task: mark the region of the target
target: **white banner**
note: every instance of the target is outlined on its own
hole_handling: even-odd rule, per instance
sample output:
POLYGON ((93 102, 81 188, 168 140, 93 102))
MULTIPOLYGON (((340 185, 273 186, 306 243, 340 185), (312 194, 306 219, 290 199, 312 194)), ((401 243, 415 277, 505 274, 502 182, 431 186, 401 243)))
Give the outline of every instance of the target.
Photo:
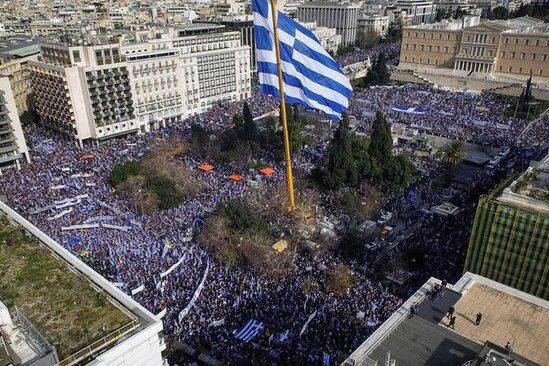
POLYGON ((143 291, 144 289, 144 284, 142 284, 142 285, 132 290, 131 293, 132 296, 143 291))
POLYGON ((159 277, 163 278, 169 274, 174 270, 183 262, 186 257, 187 253, 185 253, 180 259, 179 261, 172 265, 169 269, 159 275, 161 276, 159 277))
POLYGON ((68 209, 63 211, 59 213, 52 217, 47 218, 49 221, 57 219, 71 212, 72 212, 73 209, 71 208, 68 209))
POLYGON ((112 284, 117 287, 120 288, 124 287, 125 283, 117 282, 113 282, 112 284))
POLYGON ((317 310, 315 310, 309 317, 308 319, 302 328, 299 335, 301 337, 303 333, 307 330, 308 326, 312 319, 316 316, 317 312, 317 310))
POLYGON ((122 231, 127 232, 132 229, 130 228, 132 227, 124 226, 113 225, 109 224, 101 223, 101 227, 110 229, 114 229, 122 231))
POLYGON ((222 319, 211 322, 208 326, 209 327, 217 327, 221 326, 225 324, 225 320, 224 318, 222 319))
POLYGON ((59 185, 55 186, 51 186, 50 189, 53 190, 58 190, 67 188, 67 186, 65 185, 59 185))
POLYGON ((210 264, 209 260, 208 260, 206 269, 200 284, 199 285, 188 305, 181 311, 178 317, 178 322, 180 325, 182 321, 194 305, 200 294, 204 286, 205 282, 206 279, 209 272, 210 264))
POLYGON ((62 231, 76 230, 85 229, 99 228, 99 224, 83 224, 79 225, 74 225, 60 228, 62 229, 62 231))

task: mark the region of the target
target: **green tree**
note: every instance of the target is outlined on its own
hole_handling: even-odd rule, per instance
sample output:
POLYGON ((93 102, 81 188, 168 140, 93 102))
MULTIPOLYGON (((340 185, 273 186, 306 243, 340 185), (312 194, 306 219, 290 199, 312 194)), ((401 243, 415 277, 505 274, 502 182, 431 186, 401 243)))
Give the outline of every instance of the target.
POLYGON ((483 10, 483 15, 485 19, 489 20, 493 20, 495 19, 495 15, 494 12, 490 6, 489 8, 484 11, 483 10))
POLYGON ((242 117, 244 122, 239 126, 241 131, 236 131, 239 135, 240 140, 248 141, 253 149, 257 149, 259 146, 259 134, 257 126, 254 120, 248 104, 247 102, 244 102, 242 117))
POLYGON ((142 166, 139 162, 135 161, 129 161, 114 165, 110 175, 109 181, 112 187, 116 187, 120 184, 124 182, 128 177, 132 176, 136 176, 142 174, 143 170, 142 166))
POLYGON ((328 149, 326 168, 323 181, 326 186, 331 189, 335 189, 345 184, 353 186, 357 185, 358 181, 358 174, 356 165, 353 158, 352 149, 352 136, 349 129, 349 121, 348 116, 344 113, 343 118, 338 127, 328 149))
POLYGON ((158 198, 158 204, 161 209, 165 209, 172 208, 177 206, 183 202, 184 198, 183 194, 178 190, 174 181, 168 177, 160 175, 155 175, 147 178, 146 185, 147 189, 154 192, 158 198))
POLYGON ((373 123, 369 146, 369 154, 373 164, 382 165, 389 162, 392 157, 392 138, 389 124, 387 122, 385 116, 382 112, 378 111, 376 114, 376 118, 373 123))
POLYGON ((459 19, 468 14, 468 12, 464 9, 463 9, 459 6, 458 6, 455 11, 453 17, 455 19, 459 19))
POLYGON ((356 135, 352 135, 352 152, 355 163, 357 170, 357 172, 360 182, 370 174, 371 166, 369 151, 369 139, 356 135))
POLYGON ((196 154, 201 155, 205 152, 209 143, 209 134, 207 130, 201 126, 197 124, 191 124, 191 148, 196 154))
POLYGON ((378 76, 378 85, 386 85, 389 83, 390 79, 390 73, 387 67, 386 62, 386 58, 384 53, 380 53, 378 56, 376 64, 376 68, 378 76))
POLYGON ((499 6, 495 8, 494 9, 493 11, 495 19, 499 19, 500 20, 509 18, 509 14, 508 9, 503 6, 499 6))
POLYGON ((402 20, 399 18, 394 22, 389 25, 387 34, 386 39, 389 42, 393 42, 400 41, 402 38, 402 20))
POLYGON ((452 140, 444 146, 441 150, 442 157, 442 161, 443 161, 450 165, 456 165, 462 161, 465 156, 463 148, 463 142, 458 140, 452 140))
POLYGON ((363 257, 364 253, 364 243, 363 238, 361 233, 358 229, 356 225, 350 225, 348 229, 344 234, 340 240, 338 246, 339 250, 343 257, 349 260, 359 260, 363 257))
POLYGON ((366 50, 372 48, 380 41, 380 37, 378 33, 372 29, 365 31, 361 29, 357 33, 357 45, 359 48, 366 49, 366 50))
POLYGON ((403 155, 397 155, 390 160, 388 164, 384 164, 382 168, 383 172, 382 184, 385 191, 398 192, 409 185, 412 181, 415 172, 415 168, 408 158, 403 155))

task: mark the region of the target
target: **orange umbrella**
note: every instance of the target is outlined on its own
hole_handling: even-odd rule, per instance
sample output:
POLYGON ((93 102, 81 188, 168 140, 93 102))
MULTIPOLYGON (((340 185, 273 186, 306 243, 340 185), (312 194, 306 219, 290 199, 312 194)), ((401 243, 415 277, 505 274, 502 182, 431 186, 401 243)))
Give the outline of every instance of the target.
POLYGON ((270 175, 274 174, 275 170, 273 168, 269 167, 265 167, 261 169, 260 168, 259 172, 264 175, 270 175))
POLYGON ((242 180, 244 178, 241 175, 237 174, 233 174, 229 176, 229 179, 235 182, 238 182, 242 180))
POLYGON ((198 167, 198 169, 199 169, 205 172, 209 172, 213 170, 214 170, 214 166, 209 164, 203 164, 198 167))
POLYGON ((94 155, 90 153, 89 153, 82 155, 80 158, 80 160, 90 160, 94 158, 94 155))

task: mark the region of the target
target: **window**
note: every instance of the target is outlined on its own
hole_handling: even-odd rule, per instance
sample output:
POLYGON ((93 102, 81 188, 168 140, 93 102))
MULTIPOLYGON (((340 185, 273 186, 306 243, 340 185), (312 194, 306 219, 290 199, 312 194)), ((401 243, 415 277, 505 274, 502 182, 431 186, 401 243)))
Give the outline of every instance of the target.
POLYGON ((516 38, 514 40, 514 44, 517 45, 519 40, 520 39, 516 38))
POLYGON ((536 53, 532 53, 532 60, 536 60, 536 53))
POLYGON ((535 42, 535 45, 538 46, 539 46, 540 41, 539 40, 538 38, 535 42))
POLYGON ((522 73, 522 67, 519 68, 519 73, 522 73))
POLYGON ((529 39, 525 39, 525 45, 528 45, 529 43, 529 39))
POLYGON ((525 53, 521 53, 521 59, 525 59, 525 55, 527 55, 525 53))
POLYGON ((541 68, 539 71, 539 75, 542 75, 543 74, 543 70, 541 68))
POLYGON ((516 53, 515 52, 511 52, 511 58, 513 58, 514 59, 516 55, 516 53))
POLYGON ((508 68, 509 72, 512 72, 512 66, 509 66, 509 70, 508 68))
POLYGON ((505 40, 505 44, 508 44, 509 38, 506 37, 505 40))
POLYGON ((545 61, 547 60, 547 54, 543 54, 542 58, 544 62, 545 61))
POLYGON ((74 62, 81 62, 80 52, 78 50, 74 50, 73 52, 73 56, 74 62))
POLYGON ((504 58, 505 58, 506 52, 504 51, 501 52, 501 57, 504 58))
POLYGON ((499 71, 502 71, 502 67, 503 68, 500 64, 499 69, 499 71))

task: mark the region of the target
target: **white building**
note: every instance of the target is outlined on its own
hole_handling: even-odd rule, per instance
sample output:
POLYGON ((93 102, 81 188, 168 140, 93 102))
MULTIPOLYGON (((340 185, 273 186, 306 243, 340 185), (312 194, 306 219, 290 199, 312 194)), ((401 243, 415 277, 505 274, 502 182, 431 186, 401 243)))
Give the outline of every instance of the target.
POLYGON ((310 22, 315 21, 320 26, 337 29, 337 34, 342 35, 342 45, 348 45, 353 44, 356 40, 357 26, 358 16, 360 8, 356 5, 332 2, 321 2, 311 1, 299 5, 297 11, 297 18, 305 22, 310 22))
POLYGON ((387 34, 390 22, 389 16, 386 16, 374 14, 363 14, 358 20, 358 29, 366 33, 370 31, 377 33, 380 37, 385 37, 387 34))
POLYGON ((398 0, 396 3, 397 10, 405 12, 407 17, 411 18, 411 24, 415 25, 417 24, 432 23, 435 21, 436 11, 436 7, 433 0, 398 0))
POLYGON ((202 25, 199 29, 166 29, 162 32, 155 30, 137 32, 134 40, 121 43, 108 42, 104 44, 82 45, 42 44, 42 62, 29 62, 35 91, 35 104, 42 123, 65 134, 80 144, 87 139, 97 140, 134 132, 143 133, 169 124, 194 114, 203 112, 216 103, 239 100, 250 97, 251 91, 250 46, 242 46, 239 32, 202 33, 208 30, 202 25))
POLYGON ((30 160, 28 150, 21 126, 16 106, 11 87, 10 81, 8 77, 0 77, 0 172, 3 167, 15 163, 19 168, 19 159, 25 159, 28 163, 30 160))

